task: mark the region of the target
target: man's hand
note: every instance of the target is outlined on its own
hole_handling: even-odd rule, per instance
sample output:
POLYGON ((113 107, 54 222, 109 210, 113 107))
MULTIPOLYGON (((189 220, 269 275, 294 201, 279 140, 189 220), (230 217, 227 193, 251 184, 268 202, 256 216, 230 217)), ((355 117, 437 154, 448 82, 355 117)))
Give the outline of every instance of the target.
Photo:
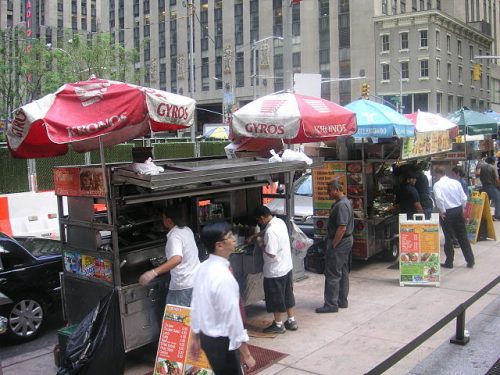
POLYGON ((441 213, 439 214, 440 216, 443 220, 446 219, 446 213, 441 213))
POLYGON ((240 345, 240 350, 241 360, 243 364, 243 368, 245 369, 245 372, 250 371, 255 367, 256 363, 255 359, 253 357, 250 352, 246 343, 242 343, 241 347, 240 345))
POLYGON ((193 359, 198 359, 200 355, 201 350, 200 339, 198 334, 194 334, 191 336, 190 350, 190 355, 192 358, 193 359))
POLYGON ((157 275, 157 273, 153 270, 149 270, 141 275, 139 279, 139 283, 143 286, 145 286, 149 284, 157 275))

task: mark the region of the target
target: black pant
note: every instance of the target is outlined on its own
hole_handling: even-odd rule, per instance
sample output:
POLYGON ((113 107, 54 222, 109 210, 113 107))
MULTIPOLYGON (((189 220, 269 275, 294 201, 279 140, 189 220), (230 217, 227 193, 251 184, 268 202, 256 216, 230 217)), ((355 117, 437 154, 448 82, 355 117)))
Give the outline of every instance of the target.
POLYGON ((453 266, 454 256, 453 239, 455 236, 460 246, 467 264, 473 265, 475 261, 471 246, 467 236, 464 216, 463 215, 463 208, 460 206, 447 210, 445 219, 440 218, 440 223, 445 237, 444 250, 446 257, 445 264, 449 266, 453 266))
POLYGON ((333 307, 346 306, 348 302, 347 298, 349 291, 349 267, 350 255, 353 244, 353 240, 352 235, 341 240, 336 248, 332 248, 331 239, 327 239, 328 242, 325 259, 325 272, 324 307, 333 307))
POLYGON ((208 359, 213 371, 217 375, 242 375, 243 373, 241 367, 239 350, 229 350, 229 337, 210 337, 200 332, 200 344, 208 359))

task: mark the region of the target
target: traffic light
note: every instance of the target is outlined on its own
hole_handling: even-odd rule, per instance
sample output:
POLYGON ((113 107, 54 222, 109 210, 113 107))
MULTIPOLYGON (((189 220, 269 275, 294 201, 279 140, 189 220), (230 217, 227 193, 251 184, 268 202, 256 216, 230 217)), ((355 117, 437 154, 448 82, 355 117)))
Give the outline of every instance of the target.
POLYGON ((481 64, 477 63, 473 65, 473 80, 475 81, 479 81, 481 78, 482 71, 481 64))
POLYGON ((367 83, 363 83, 361 86, 361 96, 366 99, 369 97, 369 93, 370 87, 367 83))

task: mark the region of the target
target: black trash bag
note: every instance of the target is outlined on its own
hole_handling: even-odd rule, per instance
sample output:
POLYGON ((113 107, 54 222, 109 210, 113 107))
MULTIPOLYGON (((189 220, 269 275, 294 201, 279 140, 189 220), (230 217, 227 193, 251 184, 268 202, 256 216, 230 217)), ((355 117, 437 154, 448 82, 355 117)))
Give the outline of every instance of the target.
POLYGON ((313 244, 307 251, 306 256, 304 260, 304 266, 306 270, 312 272, 320 274, 324 274, 325 262, 326 240, 321 240, 323 241, 318 241, 313 244))
POLYGON ((83 375, 87 374, 92 375, 98 374, 115 375, 120 375, 124 373, 124 367, 125 353, 123 344, 119 306, 118 293, 114 290, 99 301, 97 305, 79 324, 73 333, 69 336, 64 356, 62 360, 62 365, 58 370, 57 375, 83 375))

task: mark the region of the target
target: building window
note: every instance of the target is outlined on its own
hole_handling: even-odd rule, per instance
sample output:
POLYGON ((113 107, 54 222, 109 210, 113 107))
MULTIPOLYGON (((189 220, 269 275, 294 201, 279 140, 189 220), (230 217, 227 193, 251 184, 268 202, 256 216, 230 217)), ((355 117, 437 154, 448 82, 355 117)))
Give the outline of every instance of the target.
POLYGON ((462 44, 461 40, 457 40, 457 52, 459 57, 462 57, 462 44))
POLYGON ((239 51, 236 55, 235 64, 235 73, 236 87, 244 87, 245 82, 244 77, 244 53, 239 51))
POLYGON ((417 0, 412 0, 412 11, 417 11, 417 0))
POLYGON ((382 51, 389 51, 390 47, 389 40, 389 35, 386 34, 381 36, 382 46, 382 51))
POLYGON ((436 49, 440 50, 440 31, 438 30, 435 31, 435 35, 436 41, 435 40, 436 48, 436 49))
POLYGON ((454 111, 453 104, 453 95, 448 95, 447 99, 448 103, 447 102, 448 108, 448 112, 450 112, 450 113, 454 111))
POLYGON ((293 68, 300 68, 301 66, 301 52, 294 52, 292 55, 292 64, 293 68))
POLYGON ((391 80, 390 79, 390 68, 389 64, 382 64, 382 80, 387 81, 391 80))
POLYGON ((381 3, 382 9, 382 14, 388 15, 388 7, 387 0, 382 0, 382 5, 381 3))
POLYGON ((420 60, 420 77, 428 77, 429 75, 429 68, 428 70, 429 61, 427 60, 420 60))
POLYGON ((400 49, 403 50, 408 50, 409 43, 408 42, 408 32, 404 32, 400 33, 400 49))
POLYGON ((460 66, 458 68, 458 82, 459 84, 463 84, 463 68, 464 67, 460 66))
POLYGON ((449 35, 447 35, 446 40, 446 45, 447 51, 450 55, 451 51, 451 36, 449 35))
POLYGON ((472 61, 474 58, 474 48, 471 44, 469 47, 469 52, 470 60, 472 61))
POLYGON ((209 89, 209 82, 210 84, 209 77, 209 63, 208 58, 202 58, 201 64, 202 64, 201 68, 202 82, 202 91, 208 91, 209 89))
POLYGON ((459 96, 457 96, 457 108, 459 109, 463 107, 464 106, 463 103, 463 99, 464 101, 463 97, 459 96))
POLYGON ((437 59, 436 62, 436 78, 439 79, 441 78, 440 69, 440 63, 441 61, 437 59))
POLYGON ((420 30, 419 33, 420 44, 420 48, 424 48, 428 47, 428 41, 427 30, 420 30))
POLYGON ((447 63, 447 78, 448 82, 451 82, 452 80, 452 65, 451 63, 447 63))
POLYGON ((401 62, 401 67, 400 65, 401 73, 401 78, 404 79, 409 79, 409 63, 407 62, 401 62))
POLYGON ((406 13, 406 0, 400 0, 400 13, 406 13))
POLYGON ((441 113, 442 107, 442 93, 436 93, 436 113, 441 113))

